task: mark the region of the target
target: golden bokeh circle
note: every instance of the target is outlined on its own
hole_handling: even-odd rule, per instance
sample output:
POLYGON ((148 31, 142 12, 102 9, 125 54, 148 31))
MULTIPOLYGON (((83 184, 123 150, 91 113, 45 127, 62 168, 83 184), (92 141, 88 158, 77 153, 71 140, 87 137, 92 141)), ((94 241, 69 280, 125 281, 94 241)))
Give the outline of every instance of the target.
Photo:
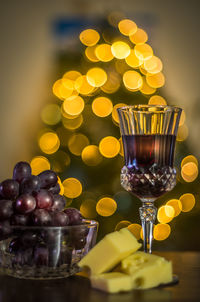
POLYGON ((98 62, 99 60, 96 55, 95 52, 97 46, 96 45, 94 46, 88 46, 85 50, 85 54, 88 60, 90 60, 92 62, 98 62))
POLYGON ((60 106, 56 104, 49 104, 45 106, 41 112, 41 118, 44 123, 48 125, 55 125, 60 122, 61 118, 61 113, 60 106))
POLYGON ((166 205, 162 206, 158 209, 157 218, 160 223, 167 223, 171 221, 174 217, 174 212, 175 214, 174 208, 171 206, 166 205))
POLYGON ((99 146, 100 153, 105 157, 108 158, 112 158, 118 155, 118 154, 120 150, 120 144, 117 138, 116 138, 112 136, 108 136, 106 137, 105 137, 100 141, 99 146))
POLYGON ((87 145, 83 150, 81 156, 84 163, 89 166, 95 166, 101 163, 102 159, 103 159, 98 147, 99 146, 93 145, 87 145))
POLYGON ((130 48, 128 44, 122 41, 117 41, 113 43, 111 47, 111 51, 114 57, 118 59, 124 59, 129 56, 130 52, 130 48))
POLYGON ((107 76, 106 72, 101 68, 96 67, 89 69, 86 75, 87 80, 90 85, 94 87, 100 87, 104 85, 107 80, 107 76))
POLYGON ((133 34, 129 36, 130 41, 135 44, 145 44, 143 43, 147 42, 148 38, 148 36, 146 32, 147 31, 142 30, 144 29, 138 28, 136 32, 136 33, 133 34))
POLYGON ((71 80, 66 78, 62 78, 60 81, 59 92, 60 96, 64 99, 70 97, 72 95, 74 88, 74 82, 71 80))
POLYGON ((118 28, 119 30, 123 35, 127 36, 135 34, 137 30, 137 26, 135 22, 129 19, 125 19, 121 20, 118 24, 118 28))
POLYGON ((87 46, 93 46, 99 41, 100 37, 99 33, 96 30, 92 29, 87 29, 81 32, 79 37, 81 42, 83 42, 81 43, 87 46))
POLYGON ((138 72, 131 70, 129 70, 125 72, 123 76, 123 82, 126 88, 131 89, 140 89, 138 88, 142 87, 143 81, 142 76, 138 72))
POLYGON ((179 126, 182 126, 184 123, 186 119, 186 115, 184 110, 182 110, 181 117, 180 116, 179 126))
POLYGON ((89 145, 89 141, 87 137, 84 135, 80 133, 76 133, 71 136, 68 142, 68 148, 72 154, 77 155, 75 156, 80 156, 84 148, 88 145, 89 145))
POLYGON ((143 60, 140 60, 135 54, 135 53, 133 49, 131 49, 129 56, 126 57, 125 60, 127 64, 128 65, 133 68, 136 68, 142 65, 143 64, 143 60))
POLYGON ((56 133, 52 132, 45 132, 39 139, 39 146, 42 151, 47 154, 52 154, 56 152, 59 148, 60 144, 60 141, 56 133))
POLYGON ((115 231, 118 231, 123 228, 127 228, 130 224, 131 226, 131 222, 127 220, 123 220, 118 223, 117 224, 115 228, 115 231))
POLYGON ((156 88, 153 88, 148 85, 146 81, 145 77, 143 77, 143 83, 140 89, 141 92, 146 95, 150 95, 156 92, 156 88))
POLYGON ((128 106, 124 103, 120 103, 116 104, 113 108, 112 114, 112 118, 114 121, 115 122, 118 124, 119 124, 119 118, 118 114, 117 109, 121 107, 128 106))
POLYGON ((159 88, 163 86, 164 86, 165 82, 165 78, 162 72, 160 72, 158 73, 153 75, 147 74, 146 79, 147 82, 149 86, 151 86, 153 88, 159 88))
POLYGON ((146 44, 136 44, 134 48, 135 55, 139 58, 137 59, 139 59, 144 61, 150 59, 153 55, 153 51, 150 45, 146 44))
POLYGON ((73 96, 66 99, 65 100, 62 107, 65 113, 66 113, 72 116, 76 116, 80 114, 81 114, 82 110, 83 112, 84 106, 85 104, 83 98, 79 96, 73 96))
POLYGON ((174 217, 178 216, 181 212, 182 210, 182 205, 179 199, 173 199, 169 200, 166 204, 166 205, 172 206, 174 210, 174 217))
POLYGON ((176 139, 178 141, 183 141, 187 139, 189 132, 187 125, 184 124, 180 126, 179 125, 176 139))
POLYGON ((163 68, 163 66, 162 62, 158 57, 154 56, 153 56, 147 60, 144 61, 144 69, 148 71, 147 72, 151 74, 155 74, 161 72, 163 68))
POLYGON ((167 103, 165 99, 161 96, 157 95, 155 95, 151 97, 150 98, 148 102, 149 105, 167 105, 167 103))
POLYGON ((120 83, 121 79, 118 73, 113 71, 109 72, 108 71, 108 76, 107 80, 103 86, 101 86, 101 90, 105 92, 106 93, 111 94, 116 92, 120 87, 120 83))
POLYGON ((84 75, 85 76, 81 76, 77 78, 74 84, 74 86, 77 92, 83 95, 87 95, 91 94, 94 90, 94 87, 90 85, 88 81, 86 76, 84 75))
POLYGON ((64 180, 62 184, 63 184, 64 190, 64 195, 69 198, 76 198, 81 195, 82 191, 82 185, 81 183, 78 179, 74 178, 68 178, 64 180))
POLYGON ((154 226, 154 228, 153 235, 154 239, 160 241, 164 240, 168 238, 171 232, 171 228, 170 225, 163 223, 161 223, 154 226))
POLYGON ((87 218, 88 219, 92 219, 96 217, 97 215, 96 208, 96 204, 95 200, 91 199, 87 199, 83 201, 80 207, 80 211, 83 217, 87 218))
POLYGON ((182 212, 188 212, 192 210, 195 205, 195 199, 194 195, 190 193, 188 193, 181 195, 181 197, 179 199, 182 205, 182 212))
POLYGON ((183 159, 181 162, 181 168, 187 163, 192 162, 196 164, 198 167, 198 162, 197 158, 193 155, 189 155, 184 158, 183 159))
POLYGON ((64 78, 74 81, 79 77, 82 76, 81 73, 75 70, 69 70, 71 71, 67 71, 63 76, 63 78, 64 78))
POLYGON ((110 99, 106 97, 97 97, 99 98, 95 98, 92 103, 92 110, 94 114, 100 117, 105 117, 112 113, 113 107, 112 103, 110 99))
POLYGON ((113 55, 111 51, 111 47, 110 45, 105 43, 106 44, 101 44, 97 46, 96 45, 95 54, 98 59, 99 60, 103 62, 108 62, 112 60, 114 56, 113 55))
POLYGON ((48 159, 46 157, 42 156, 36 156, 31 160, 30 165, 32 170, 32 174, 35 175, 37 175, 46 170, 49 170, 50 168, 50 163, 48 159))
POLYGON ((81 113, 80 115, 76 117, 73 119, 64 118, 62 119, 62 123, 64 127, 65 128, 70 130, 74 130, 79 128, 82 125, 83 121, 83 117, 81 113))
POLYGON ((189 163, 184 164, 181 169, 181 175, 183 179, 187 182, 192 182, 197 178, 198 174, 198 166, 193 162, 187 162, 189 163))
POLYGON ((140 238, 141 230, 142 228, 140 224, 133 223, 135 224, 130 224, 128 227, 129 230, 136 238, 138 241, 140 238))
POLYGON ((103 197, 98 201, 96 205, 96 209, 97 213, 101 216, 108 217, 114 214, 117 208, 117 204, 115 200, 109 197, 103 197))

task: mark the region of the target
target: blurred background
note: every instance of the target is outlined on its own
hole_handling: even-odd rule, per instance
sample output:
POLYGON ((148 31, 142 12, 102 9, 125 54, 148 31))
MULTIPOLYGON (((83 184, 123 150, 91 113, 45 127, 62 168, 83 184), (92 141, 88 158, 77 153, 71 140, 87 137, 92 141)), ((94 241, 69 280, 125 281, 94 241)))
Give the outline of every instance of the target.
POLYGON ((116 109, 119 103, 132 104, 165 103, 182 107, 184 111, 179 129, 175 163, 177 170, 178 184, 174 190, 158 200, 156 204, 160 208, 155 234, 155 249, 182 250, 200 250, 200 242, 196 239, 200 223, 199 217, 200 211, 199 201, 200 185, 198 174, 198 162, 200 151, 199 131, 200 127, 200 93, 199 76, 200 64, 199 55, 200 37, 198 31, 200 25, 198 0, 185 1, 105 0, 96 1, 88 0, 75 0, 37 1, 23 0, 15 1, 7 0, 0 3, 0 31, 1 35, 0 60, 1 79, 0 100, 0 135, 1 139, 0 174, 1 180, 11 177, 14 164, 20 160, 30 161, 35 174, 50 167, 57 171, 63 183, 62 189, 69 205, 79 208, 85 217, 97 219, 100 223, 99 238, 109 232, 127 225, 137 237, 141 237, 138 212, 139 202, 137 198, 131 196, 121 188, 119 178, 120 170, 123 165, 123 153, 121 145, 116 109), (140 58, 133 53, 133 48, 147 41, 152 48, 157 59, 151 60, 144 66, 144 56, 152 56, 150 48, 139 50, 140 58), (134 81, 124 80, 123 75, 129 70, 137 71, 131 75, 141 79, 141 85, 135 86, 134 81), (119 22, 125 19, 132 20, 136 23, 123 23, 120 29, 119 22), (115 46, 110 50, 115 41, 123 42, 119 49, 115 46), (86 75, 89 69, 93 83, 87 81, 86 75), (106 48, 95 48, 102 44, 107 44, 106 48), (137 24, 132 33, 128 31, 137 24), (95 66, 102 70, 92 70, 95 66), (87 29, 96 30, 83 32, 87 29), (69 98, 69 102, 64 101, 69 98))

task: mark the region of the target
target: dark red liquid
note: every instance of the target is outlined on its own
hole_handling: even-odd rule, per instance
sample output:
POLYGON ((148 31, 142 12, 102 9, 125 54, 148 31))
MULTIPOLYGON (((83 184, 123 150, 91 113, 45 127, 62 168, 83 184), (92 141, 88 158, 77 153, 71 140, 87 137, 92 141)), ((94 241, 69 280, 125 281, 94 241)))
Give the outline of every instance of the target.
POLYGON ((173 168, 174 153, 176 137, 173 135, 159 135, 126 135, 122 136, 124 147, 125 162, 126 170, 125 175, 127 175, 127 187, 129 191, 141 198, 153 198, 158 197, 170 190, 174 187, 175 183, 175 171, 173 168))

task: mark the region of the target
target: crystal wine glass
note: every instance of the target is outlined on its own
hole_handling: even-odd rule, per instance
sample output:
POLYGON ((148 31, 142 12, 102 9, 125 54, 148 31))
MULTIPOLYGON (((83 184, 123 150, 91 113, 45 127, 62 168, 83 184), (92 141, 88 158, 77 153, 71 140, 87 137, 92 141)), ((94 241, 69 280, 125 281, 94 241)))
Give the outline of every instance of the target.
POLYGON ((159 197, 174 188, 176 184, 176 171, 173 166, 175 145, 177 132, 182 109, 171 106, 147 105, 135 105, 118 108, 118 112, 120 123, 120 129, 123 143, 125 164, 121 171, 121 184, 126 190, 130 192, 141 200, 142 204, 139 210, 143 231, 143 238, 144 252, 152 253, 152 245, 153 227, 156 217, 157 210, 153 202, 159 197))

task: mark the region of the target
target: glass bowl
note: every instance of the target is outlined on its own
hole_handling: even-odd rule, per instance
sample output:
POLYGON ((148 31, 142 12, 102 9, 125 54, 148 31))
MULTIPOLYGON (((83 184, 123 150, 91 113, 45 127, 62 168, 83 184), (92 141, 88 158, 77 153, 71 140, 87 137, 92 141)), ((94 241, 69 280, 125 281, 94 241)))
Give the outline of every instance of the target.
POLYGON ((98 227, 98 222, 91 220, 84 220, 82 224, 78 225, 61 227, 33 227, 29 226, 25 227, 21 226, 13 226, 9 238, 0 241, 0 272, 15 277, 29 279, 45 279, 64 278, 77 273, 79 269, 77 264, 88 251, 95 245, 98 227))

